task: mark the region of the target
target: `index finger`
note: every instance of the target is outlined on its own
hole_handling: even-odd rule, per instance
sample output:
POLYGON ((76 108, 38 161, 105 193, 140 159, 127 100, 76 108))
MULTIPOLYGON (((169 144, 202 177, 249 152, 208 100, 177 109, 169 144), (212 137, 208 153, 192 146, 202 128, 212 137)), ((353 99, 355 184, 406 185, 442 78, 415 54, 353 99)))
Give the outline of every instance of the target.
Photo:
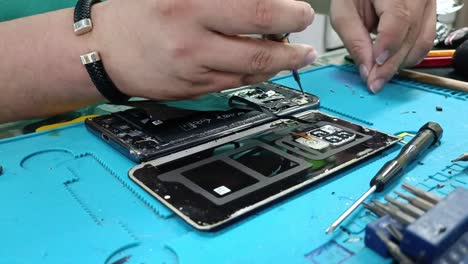
POLYGON ((313 22, 314 16, 314 12, 311 6, 307 3, 300 1, 290 0, 202 0, 199 19, 200 23, 208 29, 228 35, 249 34, 277 34, 295 32, 299 32, 303 30, 313 22))
POLYGON ((426 0, 414 0, 410 1, 402 0, 395 0, 391 1, 385 0, 376 0, 374 3, 375 10, 380 19, 377 31, 378 33, 374 50, 374 56, 378 65, 383 65, 388 59, 399 51, 403 44, 408 39, 408 35, 412 32, 418 32, 420 28, 416 28, 421 17, 422 12, 416 11, 426 6, 421 3, 426 0))
POLYGON ((337 1, 335 0, 331 2, 331 17, 332 25, 343 41, 345 46, 352 56, 355 62, 359 67, 360 74, 363 81, 367 81, 368 75, 374 64, 373 56, 370 50, 372 50, 372 41, 370 35, 361 18, 355 6, 352 1, 337 1))

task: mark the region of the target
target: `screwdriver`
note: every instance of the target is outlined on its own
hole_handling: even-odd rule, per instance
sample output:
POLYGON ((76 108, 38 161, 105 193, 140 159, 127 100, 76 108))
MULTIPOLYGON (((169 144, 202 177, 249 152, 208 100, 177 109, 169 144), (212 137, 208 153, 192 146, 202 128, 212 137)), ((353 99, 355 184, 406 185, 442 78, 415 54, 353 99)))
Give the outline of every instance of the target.
MULTIPOLYGON (((268 34, 261 36, 265 39, 277 42, 290 43, 289 40, 289 33, 287 34, 268 34)), ((302 94, 303 95, 304 95, 304 91, 302 86, 299 74, 297 70, 295 69, 291 71, 294 79, 298 85, 302 94)))
POLYGON ((398 155, 393 159, 387 162, 372 179, 370 182, 370 189, 364 194, 333 223, 326 230, 327 234, 333 231, 368 197, 373 193, 383 191, 385 185, 402 174, 403 170, 423 152, 433 145, 438 142, 443 132, 443 130, 439 124, 434 122, 429 122, 422 126, 414 138, 404 146, 398 155))

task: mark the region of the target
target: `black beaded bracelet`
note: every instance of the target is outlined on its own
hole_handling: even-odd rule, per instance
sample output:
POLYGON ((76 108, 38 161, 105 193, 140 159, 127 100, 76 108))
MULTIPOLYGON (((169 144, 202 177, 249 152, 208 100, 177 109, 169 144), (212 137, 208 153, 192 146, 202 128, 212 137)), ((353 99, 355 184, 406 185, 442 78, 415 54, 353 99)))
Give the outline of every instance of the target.
MULTIPOLYGON (((107 74, 99 54, 96 50, 92 52, 80 56, 83 65, 85 66, 90 77, 97 89, 106 99, 115 104, 121 104, 127 102, 130 97, 121 92, 112 81, 107 74)), ((74 33, 78 36, 92 31, 93 26, 91 18, 91 7, 96 3, 100 2, 100 0, 78 0, 77 4, 74 11, 74 33)))

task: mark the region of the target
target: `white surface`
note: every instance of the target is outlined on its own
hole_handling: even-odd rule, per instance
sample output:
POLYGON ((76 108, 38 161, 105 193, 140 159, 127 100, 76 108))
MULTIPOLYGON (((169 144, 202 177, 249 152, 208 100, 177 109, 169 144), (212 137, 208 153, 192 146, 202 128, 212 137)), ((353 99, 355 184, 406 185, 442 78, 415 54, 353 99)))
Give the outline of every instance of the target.
POLYGON ((329 22, 328 16, 318 14, 317 13, 313 24, 304 31, 299 33, 295 33, 290 36, 290 41, 293 43, 298 43, 307 44, 313 46, 317 51, 318 55, 325 53, 329 49, 333 49, 338 48, 343 46, 342 42, 332 28, 329 22))
POLYGON ((315 19, 313 24, 308 27, 305 31, 298 33, 291 34, 290 39, 291 43, 298 43, 307 44, 313 46, 316 50, 319 55, 324 53, 325 51, 324 39, 325 33, 325 27, 326 15, 316 15, 315 19))
POLYGON ((227 194, 227 193, 231 192, 231 190, 225 186, 221 186, 213 190, 217 193, 222 196, 223 195, 227 194))
MULTIPOLYGON (((320 14, 316 14, 314 23, 310 26, 304 31, 300 33, 296 33, 292 34, 290 38, 291 42, 296 43, 300 43, 312 45, 317 51, 319 55, 322 54, 328 50, 335 49, 343 47, 343 43, 338 36, 331 26, 328 16, 320 14)), ((445 8, 445 10, 449 9, 458 3, 463 3, 463 1, 449 0, 437 0, 438 6, 438 11, 442 13, 445 8)), ((439 21, 445 24, 452 25, 455 20, 456 14, 449 14, 447 15, 439 15, 438 17, 439 21)))

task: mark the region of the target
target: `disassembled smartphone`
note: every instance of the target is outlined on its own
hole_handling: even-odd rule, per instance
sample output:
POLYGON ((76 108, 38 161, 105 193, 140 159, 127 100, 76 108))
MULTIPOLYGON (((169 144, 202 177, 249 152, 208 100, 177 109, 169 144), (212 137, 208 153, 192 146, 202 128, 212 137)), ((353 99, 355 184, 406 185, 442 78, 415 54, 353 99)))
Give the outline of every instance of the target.
POLYGON ((319 98, 276 84, 267 82, 262 84, 238 88, 215 94, 220 101, 228 102, 231 107, 224 111, 197 111, 178 109, 165 105, 159 104, 149 112, 141 109, 135 109, 91 119, 86 122, 88 128, 132 159, 144 162, 131 169, 129 173, 130 178, 196 229, 209 231, 218 229, 294 192, 325 178, 337 171, 357 163, 397 143, 399 138, 313 110, 318 106, 319 98))
POLYGON ((287 119, 279 120, 260 126, 174 154, 138 165, 129 172, 129 177, 177 214, 188 223, 199 230, 215 230, 231 222, 283 197, 329 176, 333 173, 346 167, 350 166, 383 150, 398 142, 399 138, 373 130, 312 110, 297 116, 305 122, 287 119))
POLYGON ((87 119, 85 123, 88 129, 95 134, 101 137, 113 147, 134 161, 139 162, 147 161, 204 143, 253 127, 264 124, 276 119, 280 116, 285 116, 304 111, 317 108, 320 100, 315 96, 308 94, 303 94, 296 90, 270 82, 265 82, 260 84, 238 88, 211 95, 208 104, 226 104, 226 111, 196 111, 177 108, 154 102, 149 110, 137 108, 98 117, 87 119), (234 108, 227 106, 233 97, 249 101, 262 109, 243 108, 239 107, 234 108))

